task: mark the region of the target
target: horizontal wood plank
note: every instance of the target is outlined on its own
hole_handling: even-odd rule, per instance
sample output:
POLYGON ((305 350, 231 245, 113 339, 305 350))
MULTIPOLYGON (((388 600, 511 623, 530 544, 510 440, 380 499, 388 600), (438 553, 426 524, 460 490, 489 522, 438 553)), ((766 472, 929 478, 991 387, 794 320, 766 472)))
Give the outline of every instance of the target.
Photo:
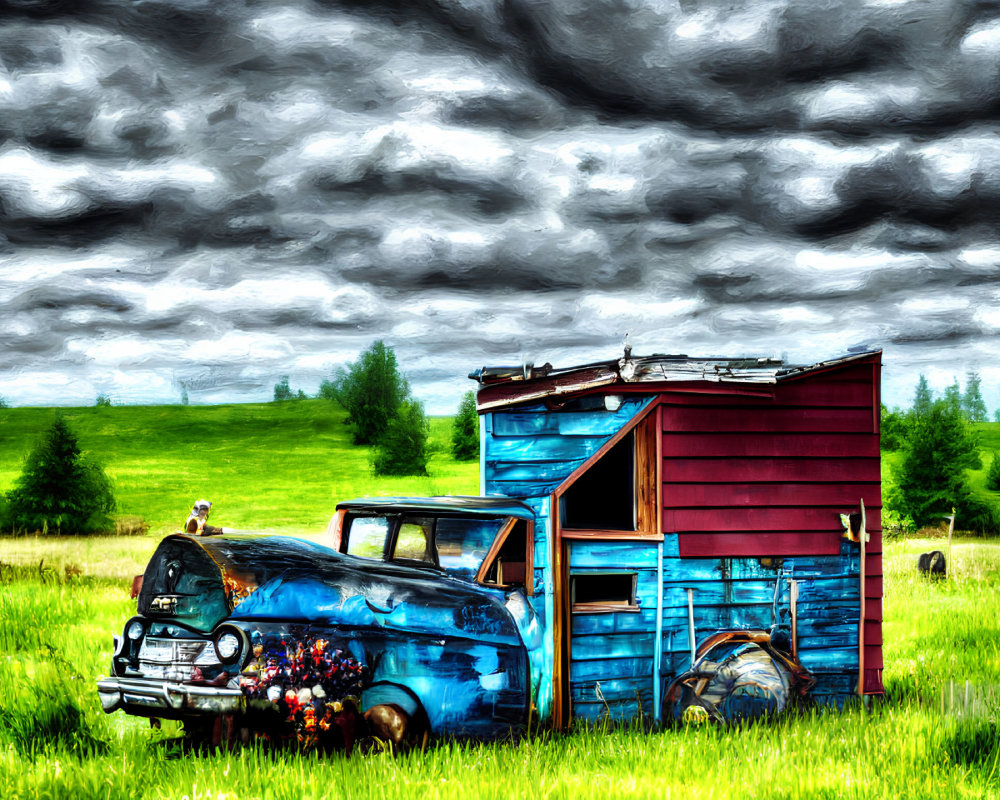
POLYGON ((724 533, 679 533, 680 552, 682 557, 703 557, 789 556, 815 554, 836 555, 840 549, 840 533, 813 532, 808 534, 796 533, 752 532, 745 531, 724 533))
POLYGON ((805 457, 820 459, 833 458, 879 458, 879 436, 869 434, 797 433, 685 433, 664 432, 662 439, 662 457, 667 458, 713 457, 719 460, 751 456, 772 458, 805 457))
POLYGON ((696 406, 662 407, 661 412, 663 431, 698 432, 710 431, 755 432, 827 432, 873 434, 871 408, 821 408, 775 407, 749 408, 736 406, 708 408, 696 406))
POLYGON ((675 531, 687 534, 698 532, 722 534, 726 532, 791 532, 808 540, 813 532, 824 532, 833 534, 838 540, 843 533, 839 515, 844 511, 843 507, 748 507, 737 506, 727 508, 663 509, 662 522, 665 531, 675 531))
POLYGON ((673 392, 668 389, 661 396, 662 402, 672 405, 740 405, 750 407, 780 404, 785 405, 858 407, 872 407, 873 399, 870 366, 864 370, 829 378, 825 381, 799 381, 780 383, 772 388, 770 396, 707 394, 695 394, 684 392, 673 392), (867 371, 867 377, 861 373, 867 371))
POLYGON ((881 478, 879 457, 862 458, 853 456, 835 459, 815 458, 810 455, 784 458, 772 457, 735 456, 725 458, 724 463, 717 458, 691 453, 687 456, 664 458, 661 472, 664 483, 760 482, 773 484, 788 481, 808 483, 855 482, 864 483, 879 482, 881 478))
POLYGON ((799 482, 753 483, 663 483, 662 501, 665 508, 684 508, 742 506, 766 507, 789 506, 825 506, 840 504, 844 505, 843 514, 859 508, 859 501, 863 498, 867 509, 881 508, 881 482, 862 483, 858 482, 811 483, 799 482))

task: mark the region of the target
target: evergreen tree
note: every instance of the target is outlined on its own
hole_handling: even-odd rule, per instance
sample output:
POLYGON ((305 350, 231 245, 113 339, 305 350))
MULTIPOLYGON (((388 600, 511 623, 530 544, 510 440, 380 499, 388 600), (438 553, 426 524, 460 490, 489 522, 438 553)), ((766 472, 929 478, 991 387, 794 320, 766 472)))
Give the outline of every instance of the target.
POLYGON ((282 376, 281 380, 276 384, 274 386, 274 393, 273 400, 276 402, 286 401, 292 398, 293 394, 289 384, 289 376, 282 376))
POLYGON ((993 491, 1000 491, 1000 453, 993 451, 991 463, 987 475, 986 482, 987 488, 993 491))
POLYGON ((453 422, 452 435, 452 452, 455 459, 467 461, 478 459, 479 455, 479 423, 474 391, 470 390, 463 397, 458 412, 453 422))
POLYGON ((978 423, 987 421, 987 409, 981 391, 981 379, 978 373, 970 370, 967 375, 965 392, 962 397, 962 410, 967 420, 978 423))
POLYGON ((954 506, 957 510, 959 524, 966 529, 992 530, 997 525, 993 512, 972 495, 964 470, 981 468, 976 439, 961 414, 960 408, 946 398, 934 402, 927 413, 913 418, 903 459, 896 471, 896 488, 886 498, 886 506, 902 515, 908 514, 919 527, 934 524, 954 506))
POLYGON ((68 534, 101 532, 109 528, 116 505, 110 480, 99 465, 85 458, 80 451, 77 438, 63 419, 58 417, 39 444, 26 459, 22 473, 7 496, 9 522, 14 528, 24 531, 41 530, 68 534))
POLYGON ((336 400, 348 411, 348 422, 354 426, 354 444, 377 444, 409 395, 408 383, 399 371, 394 350, 380 340, 375 342, 344 370, 339 370, 334 380, 336 400))
POLYGON ((962 393, 957 379, 953 379, 953 383, 946 388, 944 394, 943 399, 946 404, 960 414, 962 413, 962 393))
POLYGON ((405 400, 400 406, 398 412, 389 422, 376 449, 373 463, 375 475, 427 475, 427 441, 429 426, 421 403, 415 400, 405 400))
POLYGON ((908 417, 897 409, 889 410, 883 403, 880 407, 880 446, 882 450, 895 451, 905 446, 908 424, 908 417))
POLYGON ((919 416, 929 412, 933 401, 932 395, 926 378, 922 373, 919 377, 911 410, 913 415, 919 416))

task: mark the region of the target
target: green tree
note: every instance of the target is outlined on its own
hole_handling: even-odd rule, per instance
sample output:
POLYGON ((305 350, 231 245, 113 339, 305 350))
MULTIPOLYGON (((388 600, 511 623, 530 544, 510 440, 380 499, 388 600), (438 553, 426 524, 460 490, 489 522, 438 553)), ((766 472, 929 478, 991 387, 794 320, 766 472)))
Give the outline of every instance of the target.
POLYGON ((338 371, 334 382, 336 399, 348 412, 348 422, 354 426, 354 444, 377 444, 409 395, 409 385, 399 371, 394 350, 378 340, 359 356, 358 360, 338 371))
POLYGON ((478 459, 479 455, 479 423, 474 392, 470 389, 462 398, 458 412, 453 422, 452 433, 452 452, 455 459, 467 461, 478 459))
POLYGON ((981 391, 981 379, 978 373, 970 370, 967 375, 965 392, 962 397, 962 409, 966 418, 971 422, 984 422, 988 419, 986 406, 981 391))
POLYGON ((962 413, 962 393, 957 379, 953 379, 953 383, 946 388, 943 397, 943 401, 960 414, 962 413))
POLYGON ((375 474, 396 476, 405 475, 427 475, 427 463, 428 459, 427 444, 429 425, 420 402, 410 399, 403 402, 400 406, 398 412, 389 422, 376 448, 373 463, 375 474))
POLYGON ((95 406, 100 407, 109 407, 112 405, 110 396, 104 393, 100 393, 97 397, 95 401, 95 406))
POLYGON ((40 530, 68 534, 101 532, 111 528, 111 515, 116 508, 111 481, 100 466, 82 455, 75 435, 63 419, 58 417, 40 442, 27 458, 21 474, 8 494, 8 524, 21 531, 40 530))
POLYGON ((274 385, 274 393, 273 400, 276 402, 285 401, 293 398, 293 393, 289 384, 289 378, 287 375, 282 377, 280 381, 274 385))
POLYGON ((0 397, 0 409, 4 409, 10 407, 7 401, 1 396, 0 397))
POLYGON ((880 448, 887 451, 895 451, 904 447, 908 430, 908 416, 895 407, 891 412, 883 403, 880 408, 880 448))
POLYGON ((989 489, 995 491, 1000 491, 1000 453, 993 451, 991 463, 987 473, 986 484, 989 489))
POLYGON ((317 397, 332 401, 337 401, 337 385, 332 381, 324 379, 320 384, 317 397))
POLYGON ((925 376, 921 374, 919 377, 911 410, 913 415, 919 416, 930 411, 933 400, 932 394, 925 376))
POLYGON ((967 529, 989 530, 996 527, 994 513, 973 495, 965 474, 965 469, 977 469, 981 466, 976 439, 957 406, 946 398, 933 402, 928 412, 913 418, 902 461, 895 470, 896 488, 888 493, 886 504, 891 510, 911 517, 919 527, 934 524, 954 506, 958 510, 956 523, 967 529))

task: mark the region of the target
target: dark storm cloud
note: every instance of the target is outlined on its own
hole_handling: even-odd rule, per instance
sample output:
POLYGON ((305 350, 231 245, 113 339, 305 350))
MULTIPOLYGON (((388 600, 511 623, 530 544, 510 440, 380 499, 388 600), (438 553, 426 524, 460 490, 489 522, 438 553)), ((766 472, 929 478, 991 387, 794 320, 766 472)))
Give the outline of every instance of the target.
POLYGON ((192 0, 81 3, 21 0, 0 5, 0 339, 7 347, 0 393, 16 402, 88 401, 99 389, 125 400, 176 398, 182 383, 196 401, 267 395, 283 373, 308 391, 377 337, 394 345, 415 386, 435 411, 449 410, 468 370, 489 362, 586 361, 615 355, 629 331, 638 350, 779 354, 806 361, 863 341, 890 345, 888 376, 909 381, 941 351, 951 364, 982 368, 990 391, 997 333, 1000 193, 1000 11, 975 2, 720 2, 457 0, 261 4, 192 0))

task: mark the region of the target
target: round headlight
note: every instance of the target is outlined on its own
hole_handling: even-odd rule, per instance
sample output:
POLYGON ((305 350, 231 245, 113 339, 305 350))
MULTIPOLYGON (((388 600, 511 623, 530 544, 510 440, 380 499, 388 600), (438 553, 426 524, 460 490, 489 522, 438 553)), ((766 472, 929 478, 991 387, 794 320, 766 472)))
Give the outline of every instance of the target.
POLYGON ((238 636, 230 631, 222 633, 217 639, 215 643, 217 653, 223 662, 231 662, 235 660, 240 650, 241 642, 238 636))
POLYGON ((134 620, 126 627, 126 635, 130 640, 135 641, 141 639, 145 632, 144 624, 138 620, 134 620))

